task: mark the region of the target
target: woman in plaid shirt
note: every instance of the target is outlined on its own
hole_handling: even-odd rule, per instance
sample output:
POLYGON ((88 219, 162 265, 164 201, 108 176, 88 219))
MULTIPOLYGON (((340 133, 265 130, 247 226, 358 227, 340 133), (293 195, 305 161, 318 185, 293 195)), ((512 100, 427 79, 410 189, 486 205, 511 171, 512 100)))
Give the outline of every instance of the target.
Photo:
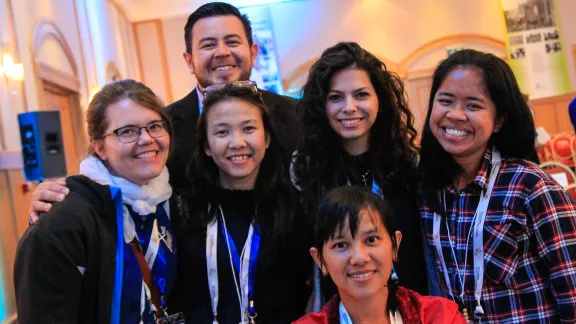
POLYGON ((486 323, 576 323, 576 205, 557 183, 546 173, 535 165, 523 159, 534 146, 534 121, 511 70, 505 62, 496 56, 471 50, 462 50, 451 55, 439 65, 434 74, 427 117, 422 137, 421 162, 422 184, 419 197, 419 205, 430 249, 435 257, 437 278, 446 296, 456 301, 470 321, 486 323))

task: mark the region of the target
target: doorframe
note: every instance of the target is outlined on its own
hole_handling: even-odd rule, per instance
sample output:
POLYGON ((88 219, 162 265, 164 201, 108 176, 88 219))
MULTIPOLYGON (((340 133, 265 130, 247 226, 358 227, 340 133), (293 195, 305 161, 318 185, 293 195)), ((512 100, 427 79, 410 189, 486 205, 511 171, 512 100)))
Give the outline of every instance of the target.
MULTIPOLYGON (((86 150, 86 142, 83 113, 80 102, 81 83, 79 79, 78 68, 70 47, 63 34, 56 24, 49 19, 43 18, 36 25, 33 32, 31 46, 35 76, 36 86, 40 107, 46 107, 46 102, 44 93, 45 89, 53 92, 65 95, 69 97, 70 119, 74 133, 79 135, 71 139, 78 156, 81 160, 82 155, 86 150), (44 43, 48 38, 55 40, 60 46, 65 55, 73 74, 63 71, 41 61, 40 55, 40 51, 44 43)), ((69 116, 61 116, 64 118, 69 116)))

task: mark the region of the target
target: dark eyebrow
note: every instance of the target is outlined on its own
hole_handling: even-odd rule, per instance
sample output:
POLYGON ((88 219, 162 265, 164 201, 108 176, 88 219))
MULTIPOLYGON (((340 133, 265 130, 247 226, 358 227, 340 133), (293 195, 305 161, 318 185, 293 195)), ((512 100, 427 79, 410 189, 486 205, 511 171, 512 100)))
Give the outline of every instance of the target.
POLYGON ((364 231, 361 233, 364 235, 372 234, 377 233, 378 229, 374 227, 374 228, 364 231))
MULTIPOLYGON (((217 38, 213 37, 204 37, 199 40, 198 44, 209 41, 213 41, 213 42, 217 41, 217 38)), ((241 36, 238 34, 227 34, 229 35, 225 35, 224 38, 226 40, 233 38, 240 38, 241 40, 241 36)))
POLYGON ((201 38, 198 43, 199 44, 204 43, 202 42, 213 41, 217 41, 217 39, 213 37, 203 37, 205 38, 201 38))
MULTIPOLYGON (((116 128, 119 129, 127 127, 140 127, 140 126, 133 124, 129 124, 116 128)), ((146 126, 146 127, 150 125, 151 124, 158 122, 162 122, 163 120, 159 119, 161 120, 153 120, 149 122, 146 126)))
MULTIPOLYGON (((351 92, 355 92, 354 93, 358 92, 368 89, 368 87, 363 87, 356 89, 351 92)), ((329 92, 343 93, 343 91, 335 89, 330 89, 329 92)))
POLYGON ((256 121, 255 119, 248 119, 250 120, 246 120, 241 123, 244 124, 248 124, 253 122, 257 122, 256 121))
POLYGON ((229 34, 225 36, 224 39, 237 38, 243 39, 242 38, 239 34, 229 34))
POLYGON ((469 96, 465 98, 469 100, 478 101, 483 103, 486 102, 482 99, 478 97, 470 96, 469 96))
POLYGON ((222 122, 223 123, 218 123, 213 125, 212 127, 225 127, 229 125, 230 124, 226 123, 222 122))
POLYGON ((439 91, 438 90, 437 95, 442 95, 450 97, 454 97, 454 95, 448 92, 443 91, 439 91))

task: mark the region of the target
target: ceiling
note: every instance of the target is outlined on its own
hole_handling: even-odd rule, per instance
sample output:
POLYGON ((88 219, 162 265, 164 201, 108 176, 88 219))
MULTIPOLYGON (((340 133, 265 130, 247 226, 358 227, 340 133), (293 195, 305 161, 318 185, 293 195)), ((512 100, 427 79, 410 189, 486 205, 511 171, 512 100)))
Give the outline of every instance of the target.
MULTIPOLYGON (((212 0, 111 0, 122 10, 129 20, 133 22, 156 19, 160 19, 179 16, 187 16, 200 6, 212 0)), ((238 7, 243 7, 261 5, 295 0, 220 0, 238 7)))

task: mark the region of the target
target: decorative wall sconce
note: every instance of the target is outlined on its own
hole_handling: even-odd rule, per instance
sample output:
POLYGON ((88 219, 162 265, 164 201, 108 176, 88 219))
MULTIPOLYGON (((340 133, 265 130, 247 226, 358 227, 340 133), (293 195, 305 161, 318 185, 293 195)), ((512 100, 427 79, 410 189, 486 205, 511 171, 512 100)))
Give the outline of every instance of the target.
POLYGON ((24 75, 23 64, 19 63, 14 63, 12 56, 8 53, 4 53, 2 59, 2 64, 0 67, 0 73, 4 75, 11 80, 20 81, 24 80, 24 75))

